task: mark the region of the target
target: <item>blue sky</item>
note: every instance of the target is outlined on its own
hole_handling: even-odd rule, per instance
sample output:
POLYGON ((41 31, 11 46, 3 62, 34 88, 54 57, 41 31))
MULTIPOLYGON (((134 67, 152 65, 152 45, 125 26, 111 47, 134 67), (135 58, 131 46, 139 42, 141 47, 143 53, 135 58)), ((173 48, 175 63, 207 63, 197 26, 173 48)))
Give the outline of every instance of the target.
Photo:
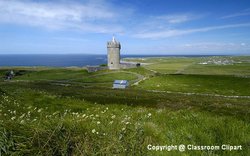
POLYGON ((151 54, 174 55, 186 55, 190 54, 195 55, 213 54, 236 55, 250 55, 250 0, 143 0, 55 0, 51 1, 47 0, 0 0, 0 54, 106 54, 106 42, 112 39, 112 35, 115 34, 116 38, 122 43, 122 54, 151 54))

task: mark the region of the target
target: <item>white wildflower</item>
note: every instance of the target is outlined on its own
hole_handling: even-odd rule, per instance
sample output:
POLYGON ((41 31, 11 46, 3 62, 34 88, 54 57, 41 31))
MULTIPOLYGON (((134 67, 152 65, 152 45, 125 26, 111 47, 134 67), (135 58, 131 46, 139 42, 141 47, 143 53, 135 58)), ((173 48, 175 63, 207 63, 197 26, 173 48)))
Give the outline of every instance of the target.
POLYGON ((94 129, 93 128, 92 133, 95 133, 97 131, 94 129))
POLYGON ((151 117, 152 114, 150 113, 148 113, 148 117, 151 117))
POLYGON ((22 119, 25 115, 25 112, 24 114, 23 114, 18 118, 22 119))
POLYGON ((52 114, 53 116, 59 113, 57 110, 56 112, 55 112, 52 114))

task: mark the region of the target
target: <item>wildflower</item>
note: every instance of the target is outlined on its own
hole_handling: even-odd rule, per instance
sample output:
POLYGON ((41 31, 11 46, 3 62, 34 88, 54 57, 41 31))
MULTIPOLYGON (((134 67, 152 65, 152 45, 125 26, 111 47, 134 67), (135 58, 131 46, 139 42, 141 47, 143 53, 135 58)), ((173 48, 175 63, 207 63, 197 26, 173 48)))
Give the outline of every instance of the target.
POLYGON ((92 133, 95 133, 97 131, 94 129, 93 128, 92 133))
POLYGON ((148 113, 148 117, 151 117, 152 114, 150 113, 148 113))
POLYGON ((108 110, 108 107, 106 107, 106 110, 108 110))
POLYGON ((38 109, 37 113, 38 112, 39 114, 42 110, 42 109, 43 108, 38 109))
POLYGON ((52 114, 53 116, 59 113, 57 110, 56 112, 55 112, 52 114))
POLYGON ((114 121, 110 121, 109 124, 112 124, 113 122, 114 121))
POLYGON ((11 120, 15 120, 16 118, 17 117, 12 117, 11 120))
POLYGON ((127 125, 131 123, 129 122, 124 123, 127 125))
POLYGON ((22 119, 25 115, 25 112, 24 114, 23 114, 18 118, 22 119))
POLYGON ((24 122, 24 120, 21 120, 20 124, 23 124, 24 122))
POLYGON ((99 132, 96 132, 96 134, 99 134, 99 132))
POLYGON ((124 128, 126 127, 122 128, 122 131, 125 131, 126 128, 124 128))
POLYGON ((114 119, 116 116, 114 115, 110 118, 114 119))
POLYGON ((82 117, 84 118, 86 115, 87 114, 83 114, 82 117))
POLYGON ((97 114, 94 116, 99 117, 99 115, 97 114))
POLYGON ((97 121, 97 124, 100 124, 100 121, 97 121))

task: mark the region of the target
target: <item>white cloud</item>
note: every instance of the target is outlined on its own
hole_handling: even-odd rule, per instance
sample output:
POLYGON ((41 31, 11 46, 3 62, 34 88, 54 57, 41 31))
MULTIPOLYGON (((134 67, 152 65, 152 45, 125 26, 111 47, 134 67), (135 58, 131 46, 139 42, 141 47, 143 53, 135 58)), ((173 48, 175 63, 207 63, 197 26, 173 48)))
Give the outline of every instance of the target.
POLYGON ((241 43, 241 46, 246 46, 246 44, 245 43, 241 43))
POLYGON ((143 50, 141 47, 137 47, 136 51, 147 52, 150 54, 157 51, 158 54, 166 54, 170 55, 183 54, 223 54, 228 53, 232 54, 236 52, 243 53, 247 53, 249 54, 250 47, 249 45, 243 46, 241 46, 241 43, 221 42, 196 42, 198 43, 193 42, 189 42, 187 43, 179 44, 175 44, 167 43, 155 46, 149 45, 145 45, 143 48, 143 50))
POLYGON ((122 31, 122 28, 112 22, 120 17, 116 12, 118 10, 111 9, 111 6, 101 0, 97 1, 85 1, 85 3, 81 3, 73 2, 67 3, 63 1, 56 3, 55 1, 43 2, 35 2, 27 0, 22 1, 12 0, 0 0, 0 23, 14 23, 26 25, 36 26, 43 27, 51 29, 76 29, 84 31, 97 32, 117 32, 122 31), (112 30, 110 29, 110 25, 112 25, 112 30))
POLYGON ((240 24, 233 24, 227 25, 213 26, 200 28, 190 29, 183 30, 179 29, 170 29, 155 31, 151 31, 140 33, 134 34, 134 37, 141 38, 149 38, 154 39, 165 38, 177 36, 190 34, 200 32, 205 32, 214 30, 223 29, 231 28, 244 27, 250 27, 250 23, 244 23, 240 24))
POLYGON ((201 14, 197 15, 190 13, 181 13, 177 14, 166 14, 157 16, 153 16, 138 18, 137 22, 133 25, 129 31, 131 35, 132 36, 138 38, 161 38, 174 36, 180 33, 184 33, 179 30, 174 29, 174 27, 181 26, 187 22, 194 20, 196 20, 205 16, 207 16, 205 14, 201 14))
POLYGON ((235 13, 221 17, 221 19, 225 19, 238 17, 245 16, 249 16, 250 14, 250 10, 248 9, 242 11, 241 12, 235 13))
POLYGON ((248 46, 242 46, 242 43, 238 43, 224 42, 202 42, 200 43, 189 43, 178 46, 180 47, 178 48, 183 50, 184 51, 203 52, 246 52, 250 50, 250 47, 248 46))
POLYGON ((171 15, 165 15, 156 17, 156 18, 166 21, 168 23, 172 24, 176 24, 186 22, 197 19, 202 17, 201 15, 187 14, 173 14, 171 15))

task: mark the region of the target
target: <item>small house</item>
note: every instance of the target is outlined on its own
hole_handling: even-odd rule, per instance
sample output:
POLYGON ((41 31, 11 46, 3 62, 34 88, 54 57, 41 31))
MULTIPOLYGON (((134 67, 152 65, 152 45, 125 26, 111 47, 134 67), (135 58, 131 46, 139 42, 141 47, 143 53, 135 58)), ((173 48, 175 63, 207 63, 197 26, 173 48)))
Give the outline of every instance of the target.
POLYGON ((113 83, 113 89, 124 89, 128 87, 129 86, 129 82, 126 80, 115 80, 113 83))

